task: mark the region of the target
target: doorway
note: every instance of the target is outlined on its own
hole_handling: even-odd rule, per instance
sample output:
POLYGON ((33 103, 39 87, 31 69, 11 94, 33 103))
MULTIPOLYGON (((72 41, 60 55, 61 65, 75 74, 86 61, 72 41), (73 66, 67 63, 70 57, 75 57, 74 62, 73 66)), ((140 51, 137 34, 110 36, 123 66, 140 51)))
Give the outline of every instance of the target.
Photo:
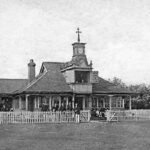
POLYGON ((32 97, 29 97, 28 102, 28 110, 30 111, 34 111, 34 97, 30 96, 32 97))
POLYGON ((83 111, 83 97, 76 97, 75 99, 75 103, 77 103, 77 104, 81 111, 82 109, 83 111))

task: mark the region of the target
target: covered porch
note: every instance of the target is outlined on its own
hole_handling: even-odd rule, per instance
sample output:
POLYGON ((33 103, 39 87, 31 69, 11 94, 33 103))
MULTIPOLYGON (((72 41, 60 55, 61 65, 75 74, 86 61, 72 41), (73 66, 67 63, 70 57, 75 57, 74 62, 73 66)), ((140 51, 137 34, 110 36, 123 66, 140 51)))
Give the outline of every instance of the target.
POLYGON ((66 108, 67 110, 67 107, 70 103, 73 109, 74 107, 74 105, 73 96, 69 94, 38 94, 22 94, 24 95, 19 95, 14 98, 12 102, 12 104, 13 110, 17 110, 32 111, 52 111, 52 107, 53 109, 54 105, 57 105, 59 109, 61 105, 62 102, 66 108))
POLYGON ((92 98, 92 108, 98 108, 96 109, 104 108, 108 110, 120 110, 127 109, 131 110, 132 108, 132 97, 133 99, 132 95, 116 94, 101 95, 95 94, 97 95, 93 95, 92 98))
POLYGON ((19 95, 15 97, 14 98, 12 101, 12 106, 13 110, 17 110, 34 111, 51 111, 55 104, 60 108, 62 102, 67 111, 67 109, 68 104, 69 106, 70 104, 73 110, 76 102, 80 108, 80 110, 91 110, 92 108, 99 109, 104 108, 110 110, 120 110, 127 109, 131 110, 132 108, 132 95, 97 95, 99 94, 92 95, 86 94, 88 95, 74 94, 46 94, 48 95, 40 94, 26 94, 22 95, 19 95))
POLYGON ((122 95, 120 94, 116 94, 112 95, 111 93, 111 95, 107 94, 74 94, 73 98, 74 103, 77 103, 81 110, 91 110, 92 108, 101 109, 99 108, 104 108, 110 110, 118 110, 127 109, 131 110, 132 108, 132 100, 134 97, 133 95, 125 94, 127 95, 123 94, 122 95))

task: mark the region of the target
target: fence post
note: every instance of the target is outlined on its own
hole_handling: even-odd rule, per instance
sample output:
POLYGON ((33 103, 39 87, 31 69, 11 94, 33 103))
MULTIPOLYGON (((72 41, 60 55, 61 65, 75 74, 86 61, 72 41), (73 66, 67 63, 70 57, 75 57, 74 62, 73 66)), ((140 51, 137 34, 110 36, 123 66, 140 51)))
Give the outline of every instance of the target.
POLYGON ((59 121, 61 124, 62 115, 60 110, 59 115, 59 121))

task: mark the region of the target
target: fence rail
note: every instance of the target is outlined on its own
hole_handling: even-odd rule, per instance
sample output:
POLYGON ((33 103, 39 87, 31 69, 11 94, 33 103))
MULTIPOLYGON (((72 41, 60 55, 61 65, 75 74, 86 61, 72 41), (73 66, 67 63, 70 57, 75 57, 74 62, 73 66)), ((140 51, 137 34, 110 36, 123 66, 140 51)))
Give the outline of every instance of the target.
POLYGON ((112 110, 110 111, 109 111, 105 114, 107 114, 107 121, 150 121, 150 110, 112 110))
MULTIPOLYGON (((75 113, 73 111, 59 112, 50 112, 52 111, 46 112, 31 112, 19 111, 17 112, 0 112, 0 124, 19 124, 32 123, 63 123, 61 122, 71 123, 76 122, 75 117, 75 113)), ((90 112, 88 111, 81 111, 80 116, 80 122, 86 122, 90 121, 90 112)))

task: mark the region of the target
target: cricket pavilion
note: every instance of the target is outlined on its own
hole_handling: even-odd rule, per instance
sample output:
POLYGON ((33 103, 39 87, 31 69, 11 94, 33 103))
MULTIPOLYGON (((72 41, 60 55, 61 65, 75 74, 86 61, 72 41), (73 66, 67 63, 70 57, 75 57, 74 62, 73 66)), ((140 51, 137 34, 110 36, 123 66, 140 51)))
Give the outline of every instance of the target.
POLYGON ((40 70, 37 76, 35 74, 35 67, 36 65, 32 58, 28 65, 28 79, 0 79, 0 103, 5 104, 6 111, 9 111, 11 107, 15 111, 21 110, 28 111, 41 111, 41 107, 44 105, 47 109, 47 111, 51 111, 51 110, 55 103, 56 103, 60 106, 62 102, 67 107, 68 103, 71 103, 73 109, 76 102, 81 110, 89 110, 94 107, 99 108, 106 108, 110 110, 115 109, 132 109, 131 102, 133 93, 126 89, 121 88, 107 81, 100 77, 98 71, 94 71, 92 66, 92 62, 88 62, 85 51, 85 43, 80 42, 80 32, 78 28, 77 33, 78 37, 76 42, 72 44, 73 48, 73 55, 71 61, 65 62, 43 62, 40 70))

